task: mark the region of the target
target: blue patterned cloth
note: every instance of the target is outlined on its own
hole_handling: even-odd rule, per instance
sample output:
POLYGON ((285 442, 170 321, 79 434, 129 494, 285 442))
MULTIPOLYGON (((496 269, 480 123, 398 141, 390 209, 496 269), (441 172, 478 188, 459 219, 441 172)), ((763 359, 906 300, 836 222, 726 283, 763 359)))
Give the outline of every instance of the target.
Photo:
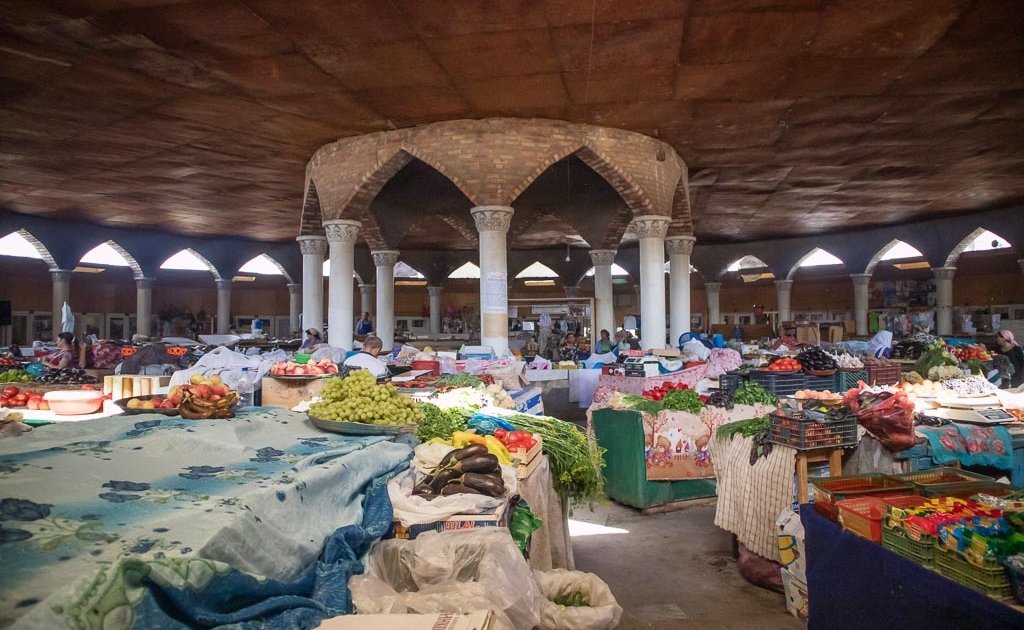
POLYGON ((231 625, 246 628, 313 628, 325 617, 349 612, 348 576, 363 571, 359 559, 392 522, 385 481, 408 465, 412 449, 382 437, 352 438, 319 431, 301 414, 280 410, 256 410, 229 421, 194 421, 158 416, 123 416, 43 427, 22 437, 0 441, 0 626, 51 628, 176 628, 231 625))
POLYGON ((987 466, 1005 470, 1012 470, 1014 466, 1012 439, 1007 429, 1002 426, 981 426, 955 423, 951 423, 937 427, 920 426, 915 429, 925 436, 931 449, 931 457, 938 464, 947 464, 957 462, 964 466, 987 466))

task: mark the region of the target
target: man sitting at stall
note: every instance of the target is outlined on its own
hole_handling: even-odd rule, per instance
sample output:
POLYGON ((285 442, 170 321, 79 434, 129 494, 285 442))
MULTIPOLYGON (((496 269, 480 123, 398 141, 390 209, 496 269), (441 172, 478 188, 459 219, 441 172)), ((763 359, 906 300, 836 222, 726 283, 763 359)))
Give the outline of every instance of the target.
POLYGON ((362 343, 362 350, 350 356, 344 360, 343 365, 347 366, 367 369, 377 377, 386 376, 388 373, 388 368, 386 363, 378 357, 382 349, 382 340, 378 337, 374 335, 368 335, 362 343))
POLYGON ((364 312, 362 319, 358 322, 356 334, 361 335, 368 335, 374 332, 374 327, 369 312, 364 312))

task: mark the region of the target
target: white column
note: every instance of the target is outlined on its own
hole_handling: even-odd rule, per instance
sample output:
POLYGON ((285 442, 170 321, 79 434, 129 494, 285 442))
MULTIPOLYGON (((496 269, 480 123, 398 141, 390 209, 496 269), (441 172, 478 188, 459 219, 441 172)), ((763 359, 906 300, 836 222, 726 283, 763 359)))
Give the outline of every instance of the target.
POLYGON ((615 324, 612 276, 611 268, 617 251, 606 249, 604 250, 591 250, 590 254, 595 273, 594 277, 595 289, 595 328, 598 333, 603 329, 608 330, 613 337, 616 330, 615 324))
POLYGON ((491 346, 497 355, 501 356, 508 353, 508 282, 507 259, 507 233, 514 210, 508 206, 480 206, 470 209, 479 235, 481 326, 481 345, 491 346))
MULTIPOLYGON (((293 333, 301 332, 302 328, 300 321, 300 315, 302 306, 303 290, 303 285, 300 283, 290 283, 287 285, 289 292, 289 337, 293 333)), ((300 333, 299 338, 305 338, 300 333)))
POLYGON ((364 313, 369 313, 372 319, 375 315, 376 311, 375 298, 375 285, 371 283, 369 284, 364 283, 360 285, 360 292, 361 310, 359 314, 360 316, 364 313))
POLYGON ((394 342, 395 314, 394 309, 394 268, 400 253, 394 250, 381 250, 371 252, 376 266, 376 282, 377 286, 376 303, 376 334, 382 341, 384 351, 392 350, 394 342))
POLYGON ((328 314, 328 343, 333 347, 352 349, 354 321, 354 284, 353 280, 354 266, 354 247, 361 223, 354 220, 339 219, 324 222, 329 247, 328 314))
POLYGON ((710 333, 710 326, 721 323, 720 306, 720 297, 721 283, 715 282, 704 282, 708 311, 708 318, 706 326, 704 327, 706 332, 710 333))
POLYGON ((956 267, 938 267, 933 269, 936 285, 936 331, 938 335, 949 336, 953 334, 952 312, 953 296, 953 278, 956 271, 956 267))
POLYGON ((228 334, 230 330, 231 291, 232 283, 232 279, 219 279, 215 281, 217 289, 217 321, 216 334, 228 334))
POLYGON ((868 334, 868 322, 869 300, 870 293, 869 286, 871 274, 851 274, 851 278, 854 288, 854 309, 855 327, 856 335, 861 336, 868 334))
POLYGON ((666 247, 669 256, 670 268, 669 274, 670 284, 669 292, 670 300, 669 314, 670 318, 670 345, 677 345, 679 337, 691 330, 691 295, 690 272, 690 258, 696 238, 692 236, 674 236, 666 239, 666 247))
POLYGON ((441 334, 442 302, 443 286, 428 286, 429 302, 430 330, 431 336, 435 337, 441 334))
POLYGON ((665 251, 664 239, 670 222, 667 217, 659 215, 643 215, 635 218, 633 222, 639 237, 640 256, 641 328, 641 345, 646 350, 665 347, 666 335, 665 281, 664 277, 665 251))
POLYGON ((793 280, 776 280, 775 283, 777 290, 777 301, 779 316, 779 321, 780 327, 783 322, 792 320, 791 299, 791 292, 793 284, 793 280))
POLYGON ((302 257, 303 272, 302 277, 302 305, 300 329, 316 328, 322 332, 324 324, 323 293, 323 266, 324 258, 327 252, 327 241, 325 236, 313 235, 297 237, 302 257))
POLYGON ((135 278, 137 293, 137 306, 136 310, 137 334, 147 336, 151 336, 152 300, 152 291, 155 280, 155 278, 135 278))
POLYGON ((61 269, 54 269, 50 271, 52 282, 52 315, 53 319, 52 330, 52 337, 54 341, 62 331, 62 314, 63 304, 69 300, 69 289, 73 271, 61 269))

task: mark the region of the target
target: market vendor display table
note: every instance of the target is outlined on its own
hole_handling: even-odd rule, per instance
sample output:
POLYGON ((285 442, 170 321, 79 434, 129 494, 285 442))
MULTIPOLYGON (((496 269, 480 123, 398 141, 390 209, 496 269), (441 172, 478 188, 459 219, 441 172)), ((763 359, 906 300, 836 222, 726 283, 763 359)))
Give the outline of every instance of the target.
MULTIPOLYGON (((939 466, 932 457, 931 447, 926 440, 921 437, 919 442, 909 449, 894 454, 894 458, 898 461, 904 463, 907 472, 915 472, 939 466)), ((1024 426, 1016 425, 1006 425, 1011 437, 1013 453, 1013 468, 1007 472, 1012 484, 1015 488, 1024 488, 1024 426)))
POLYGON ((988 630, 1024 628, 1024 608, 1008 605, 971 590, 841 528, 817 512, 811 504, 801 505, 800 513, 805 532, 809 613, 808 629, 861 630, 867 628, 898 628, 902 630, 937 630, 967 628, 984 628, 988 630))
MULTIPOLYGON (((363 522, 365 488, 383 476, 407 464, 412 449, 383 437, 352 438, 316 430, 303 415, 283 410, 244 411, 234 420, 194 421, 155 415, 117 416, 84 422, 49 425, 0 444, 0 627, 17 620, 49 628, 84 626, 88 616, 95 627, 131 625, 131 620, 149 627, 173 627, 166 601, 151 594, 151 578, 189 587, 189 598, 199 598, 208 583, 233 569, 275 580, 293 580, 319 557, 325 542, 339 527, 363 522)), ((232 595, 242 601, 261 586, 239 578, 232 595)), ((171 604, 187 609, 192 600, 171 604)))

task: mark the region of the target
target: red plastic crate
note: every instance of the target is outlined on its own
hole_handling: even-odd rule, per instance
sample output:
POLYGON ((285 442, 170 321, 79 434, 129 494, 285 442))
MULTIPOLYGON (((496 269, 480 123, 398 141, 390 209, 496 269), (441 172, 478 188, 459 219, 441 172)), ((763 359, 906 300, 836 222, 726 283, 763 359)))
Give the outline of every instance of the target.
POLYGON ((882 536, 882 520, 886 516, 889 505, 883 499, 872 497, 863 497, 859 498, 848 499, 837 502, 838 518, 841 525, 846 529, 866 539, 879 543, 882 536))
POLYGON ((878 473, 836 477, 813 478, 815 507, 818 511, 835 522, 837 516, 835 504, 841 500, 869 495, 874 497, 905 496, 913 492, 913 484, 878 473))

